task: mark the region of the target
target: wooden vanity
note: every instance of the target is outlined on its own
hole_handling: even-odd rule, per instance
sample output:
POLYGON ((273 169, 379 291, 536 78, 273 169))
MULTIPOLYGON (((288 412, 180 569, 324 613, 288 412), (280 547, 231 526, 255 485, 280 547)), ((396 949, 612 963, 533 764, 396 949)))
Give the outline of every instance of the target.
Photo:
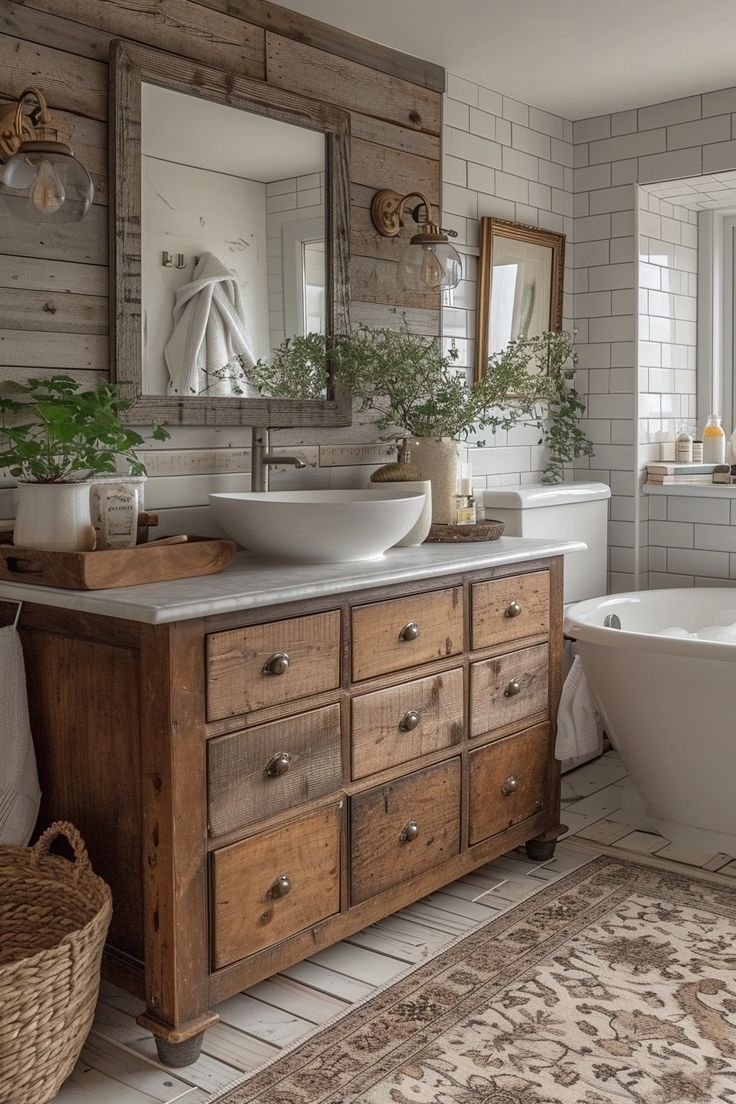
POLYGON ((532 858, 551 857, 559 830, 559 768, 553 754, 554 723, 561 682, 562 555, 570 545, 508 539, 485 547, 428 546, 394 552, 373 565, 343 565, 297 572, 312 596, 294 602, 246 557, 222 576, 90 595, 3 584, 0 599, 25 599, 20 624, 27 666, 33 728, 44 795, 40 826, 62 816, 78 824, 96 869, 112 885, 114 914, 105 966, 108 977, 147 1000, 142 1022, 156 1035, 164 1061, 182 1065, 194 1059, 218 1002, 525 842, 532 858), (242 573, 247 596, 217 594, 234 572, 242 573), (403 581, 396 582, 396 563, 406 564, 403 581))

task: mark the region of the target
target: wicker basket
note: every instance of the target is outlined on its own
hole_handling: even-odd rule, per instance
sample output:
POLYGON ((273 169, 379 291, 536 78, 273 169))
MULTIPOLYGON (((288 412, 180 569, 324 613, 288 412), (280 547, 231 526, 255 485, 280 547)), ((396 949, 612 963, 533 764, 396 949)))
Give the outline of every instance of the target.
POLYGON ((99 988, 100 961, 112 910, 109 887, 93 873, 83 841, 75 828, 66 822, 53 823, 32 848, 0 847, 0 1104, 44 1104, 53 1099, 76 1062, 90 1028, 99 988), (60 835, 65 836, 73 848, 75 862, 49 855, 49 845, 60 835))

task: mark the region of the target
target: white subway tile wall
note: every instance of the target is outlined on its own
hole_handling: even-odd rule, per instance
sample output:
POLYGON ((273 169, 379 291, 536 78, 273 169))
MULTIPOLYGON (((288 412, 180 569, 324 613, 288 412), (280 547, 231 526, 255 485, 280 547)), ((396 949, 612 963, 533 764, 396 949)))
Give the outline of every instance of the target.
POLYGON ((575 323, 579 331, 579 389, 588 398, 589 431, 598 444, 595 457, 575 463, 576 478, 600 478, 611 484, 610 583, 614 592, 642 586, 690 585, 732 578, 729 528, 721 505, 716 510, 722 520, 679 528, 654 528, 658 523, 681 522, 678 516, 667 517, 666 503, 676 501, 675 495, 658 498, 640 493, 641 470, 653 453, 655 436, 686 417, 691 424, 695 417, 697 241, 695 212, 676 212, 674 198, 697 191, 695 182, 680 179, 736 168, 736 135, 733 113, 736 109, 736 88, 574 122, 574 241, 573 250, 575 323), (669 197, 662 187, 638 201, 639 184, 675 180, 669 197), (599 298, 599 292, 610 292, 610 306, 599 298), (622 438, 628 418, 632 428, 626 440, 622 438), (637 277, 634 261, 644 257, 637 277))
POLYGON ((694 496, 684 493, 682 487, 675 493, 648 493, 649 509, 649 586, 653 589, 705 585, 736 585, 736 498, 726 490, 713 489, 694 496))
MULTIPOLYGON (((443 225, 458 231, 455 243, 463 259, 464 278, 458 288, 446 294, 442 326, 446 347, 454 342, 461 355, 458 362, 472 380, 475 351, 477 279, 481 218, 489 215, 565 233, 571 248, 573 224, 572 159, 572 123, 460 78, 449 76, 444 111, 443 225)), ((539 429, 529 426, 495 434, 485 431, 472 435, 468 445, 475 489, 479 490, 505 483, 538 482, 544 467, 544 450, 539 444, 539 429)), ((573 328, 573 275, 570 249, 565 277, 564 326, 573 328)))

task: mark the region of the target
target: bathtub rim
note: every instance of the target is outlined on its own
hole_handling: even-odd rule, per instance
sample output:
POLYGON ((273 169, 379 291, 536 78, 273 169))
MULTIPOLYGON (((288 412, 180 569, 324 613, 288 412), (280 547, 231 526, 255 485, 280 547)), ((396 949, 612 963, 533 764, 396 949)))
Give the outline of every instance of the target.
MULTIPOLYGON (((658 633, 609 628, 588 619, 601 613, 615 613, 632 601, 641 602, 649 594, 682 596, 683 588, 670 588, 655 591, 634 591, 602 596, 576 603, 566 609, 564 619, 564 634, 574 640, 610 647, 691 658, 701 658, 736 663, 736 643, 696 640, 662 636, 658 633)), ((722 591, 728 594, 732 602, 736 602, 736 589, 729 587, 710 588, 706 589, 709 595, 722 591)))

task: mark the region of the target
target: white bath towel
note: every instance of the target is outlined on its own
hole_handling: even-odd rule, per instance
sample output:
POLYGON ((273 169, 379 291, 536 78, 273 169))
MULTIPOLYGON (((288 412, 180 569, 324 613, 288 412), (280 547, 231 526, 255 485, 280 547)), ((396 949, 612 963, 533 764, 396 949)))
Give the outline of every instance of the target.
POLYGON ((36 762, 29 721, 24 662, 19 636, 14 626, 0 628, 0 719, 0 839, 0 845, 27 845, 36 821, 41 795, 37 778, 36 762))
POLYGON ((563 686, 558 714, 555 754, 556 758, 563 762, 584 757, 591 757, 602 752, 602 736, 595 707, 584 671, 580 657, 576 656, 563 686))
POLYGON ((205 390, 210 396, 241 394, 245 397, 260 397, 258 390, 246 381, 239 380, 237 393, 230 378, 219 379, 211 374, 224 369, 238 354, 244 358, 246 367, 254 365, 255 359, 248 337, 244 305, 239 280, 213 253, 204 252, 195 266, 192 281, 177 289, 173 313, 174 327, 164 352, 170 378, 169 393, 188 398, 205 390))

